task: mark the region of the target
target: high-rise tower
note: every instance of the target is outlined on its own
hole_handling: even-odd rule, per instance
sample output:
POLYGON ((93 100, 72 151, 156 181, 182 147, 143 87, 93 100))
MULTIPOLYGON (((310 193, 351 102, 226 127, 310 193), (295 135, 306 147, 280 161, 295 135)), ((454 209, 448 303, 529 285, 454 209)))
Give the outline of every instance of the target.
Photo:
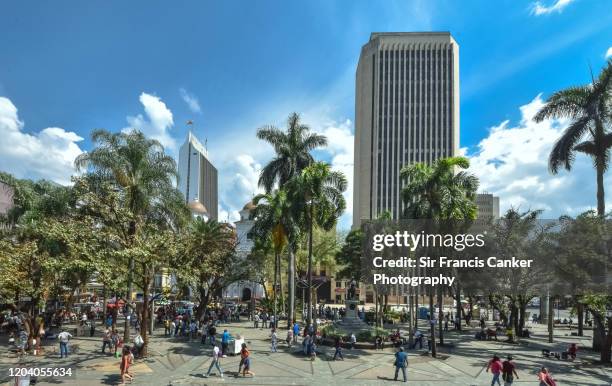
POLYGON ((185 142, 181 147, 179 153, 179 176, 178 187, 185 197, 186 202, 194 213, 206 215, 209 218, 217 220, 218 214, 218 175, 217 170, 208 159, 208 152, 190 131, 185 142))
POLYGON ((362 47, 356 74, 355 141, 353 226, 357 228, 364 219, 373 219, 388 210, 395 219, 401 217, 403 206, 400 193, 403 186, 399 176, 401 168, 405 165, 417 162, 430 163, 437 159, 457 155, 459 147, 459 46, 448 32, 404 32, 400 33, 372 33, 369 42, 362 47))

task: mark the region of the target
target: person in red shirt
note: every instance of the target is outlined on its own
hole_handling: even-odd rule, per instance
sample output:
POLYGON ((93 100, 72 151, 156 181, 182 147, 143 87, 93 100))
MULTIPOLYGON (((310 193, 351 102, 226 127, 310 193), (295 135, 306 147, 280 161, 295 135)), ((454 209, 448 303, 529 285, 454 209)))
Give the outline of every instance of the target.
POLYGON ((128 346, 124 346, 120 366, 121 373, 121 377, 122 385, 125 384, 126 377, 130 382, 131 383, 133 379, 133 375, 129 372, 129 368, 133 361, 133 356, 128 346))
POLYGON ((543 366, 538 374, 539 386, 556 386, 556 382, 555 381, 550 373, 547 368, 544 367, 543 366))
POLYGON ((501 386, 501 384, 500 377, 503 366, 501 361, 499 357, 495 355, 491 361, 489 361, 486 371, 488 373, 490 369, 493 376, 491 383, 491 386, 495 386, 494 385, 496 381, 499 386, 501 386))
POLYGON ((256 375, 254 373, 250 371, 250 353, 247 347, 246 343, 242 343, 242 348, 240 352, 241 357, 241 361, 243 364, 243 377, 246 377, 247 373, 248 374, 252 376, 256 375))
POLYGON ((504 381, 504 386, 511 386, 515 378, 519 379, 518 375, 516 371, 516 367, 512 360, 513 360, 512 355, 508 355, 507 360, 503 362, 502 367, 502 377, 504 381))
POLYGON ((567 354, 568 356, 572 361, 576 359, 577 353, 577 347, 576 343, 571 343, 569 349, 568 347, 567 354))

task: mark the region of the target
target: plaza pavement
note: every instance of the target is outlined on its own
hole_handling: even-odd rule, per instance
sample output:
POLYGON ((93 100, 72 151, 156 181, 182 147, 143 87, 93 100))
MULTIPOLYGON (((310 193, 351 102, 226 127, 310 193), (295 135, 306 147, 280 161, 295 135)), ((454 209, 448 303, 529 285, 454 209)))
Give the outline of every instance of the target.
MULTIPOLYGON (((252 357, 252 371, 256 374, 254 378, 235 377, 239 361, 239 356, 229 356, 220 361, 226 377, 221 379, 214 370, 210 378, 202 377, 209 367, 211 345, 202 346, 199 341, 189 342, 184 338, 168 338, 163 336, 163 329, 157 329, 151 343, 147 360, 138 360, 132 368, 136 385, 334 385, 375 385, 394 384, 394 350, 390 348, 380 351, 369 349, 343 350, 345 361, 332 361, 334 348, 319 345, 317 359, 311 362, 301 354, 301 344, 290 349, 283 343, 279 344, 279 353, 270 353, 269 330, 254 329, 249 321, 221 326, 218 331, 228 328, 232 335, 240 334, 246 338, 252 357)), ((545 326, 532 326, 533 336, 519 344, 511 344, 493 341, 478 341, 473 339, 473 331, 460 334, 452 331, 446 335, 444 347, 439 347, 439 359, 431 358, 425 350, 409 350, 408 385, 436 386, 449 385, 489 385, 491 376, 485 372, 487 361, 494 353, 502 357, 512 353, 518 368, 519 378, 514 385, 538 385, 536 374, 540 366, 548 367, 561 385, 612 385, 612 369, 592 364, 597 355, 584 348, 589 346, 591 339, 570 336, 568 329, 556 330, 555 343, 548 344, 545 326), (541 354, 542 347, 561 352, 570 342, 579 343, 579 357, 574 363, 543 358, 541 354)), ((76 337, 70 344, 79 346, 78 352, 65 359, 59 359, 57 343, 46 346, 44 354, 37 357, 28 356, 22 366, 52 367, 75 366, 75 376, 71 378, 39 378, 37 385, 115 385, 119 383, 119 359, 100 353, 102 332, 98 329, 95 337, 76 337)), ((17 365, 17 358, 4 352, 0 360, 0 384, 13 385, 8 376, 8 367, 17 365)), ((284 339, 285 329, 278 334, 284 339)))

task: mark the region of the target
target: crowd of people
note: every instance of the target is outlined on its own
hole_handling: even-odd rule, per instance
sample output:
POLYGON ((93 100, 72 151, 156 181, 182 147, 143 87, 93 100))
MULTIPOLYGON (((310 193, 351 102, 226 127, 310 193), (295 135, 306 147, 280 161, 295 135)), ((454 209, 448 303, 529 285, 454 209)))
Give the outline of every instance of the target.
MULTIPOLYGON (((239 321, 246 309, 223 307, 208 310, 198 319, 193 314, 192 310, 184 310, 180 313, 168 308, 157 312, 157 321, 163 323, 165 336, 169 338, 183 338, 190 342, 199 340, 201 344, 211 346, 210 356, 211 360, 208 370, 203 376, 209 377, 215 369, 219 377, 224 377, 222 360, 229 355, 240 354, 240 363, 236 376, 254 376, 252 369, 252 355, 245 343, 238 343, 230 349, 230 345, 235 338, 230 334, 229 322, 239 321), (220 323, 225 324, 221 331, 220 323)), ((269 329, 270 351, 276 354, 279 350, 279 344, 284 340, 286 347, 290 349, 301 342, 304 357, 314 361, 317 357, 317 349, 324 341, 319 328, 319 317, 316 323, 301 326, 295 321, 282 337, 279 327, 280 317, 275 319, 274 315, 264 310, 257 310, 251 314, 244 316, 252 322, 253 329, 269 329)), ((116 322, 110 314, 103 324, 101 353, 114 356, 119 360, 121 382, 133 381, 134 375, 130 370, 135 360, 139 358, 144 342, 140 333, 141 325, 137 314, 131 313, 129 320, 136 333, 131 346, 124 345, 122 337, 115 327, 116 322)), ((18 312, 8 318, 4 317, 4 325, 9 327, 11 334, 10 341, 22 355, 40 345, 40 340, 46 338, 55 339, 59 345, 59 358, 67 358, 70 353, 69 343, 73 337, 67 328, 61 327, 58 333, 53 334, 43 328, 39 333, 39 340, 30 339, 23 318, 18 312)), ((386 341, 395 347, 395 380, 402 374, 403 380, 407 381, 408 355, 405 349, 422 349, 427 336, 418 329, 412 330, 412 342, 410 346, 398 329, 386 337, 378 334, 374 339, 374 349, 384 351, 386 341)), ((497 354, 487 363, 486 370, 492 374, 491 385, 512 385, 519 377, 513 357, 509 355, 503 362, 497 354)), ((356 334, 352 332, 345 336, 336 336, 332 338, 334 352, 332 360, 344 360, 343 348, 354 349, 357 342, 356 334)), ((578 350, 576 344, 571 344, 566 351, 557 353, 543 350, 545 356, 560 359, 575 360, 578 350)), ((545 366, 536 373, 541 386, 556 386, 556 381, 551 373, 545 366)), ((73 321, 81 330, 80 335, 91 325, 95 326, 95 321, 89 318, 99 316, 83 313, 73 321)), ((328 307, 316 308, 315 316, 332 319, 341 313, 342 309, 332 309, 328 307)), ((444 322, 444 329, 452 320, 456 329, 461 320, 446 314, 444 322)), ((484 319, 480 319, 481 333, 490 339, 490 328, 486 326, 484 319)), ((504 327, 499 322, 493 331, 498 332, 504 327)), ((92 336, 95 328, 89 330, 92 336)))

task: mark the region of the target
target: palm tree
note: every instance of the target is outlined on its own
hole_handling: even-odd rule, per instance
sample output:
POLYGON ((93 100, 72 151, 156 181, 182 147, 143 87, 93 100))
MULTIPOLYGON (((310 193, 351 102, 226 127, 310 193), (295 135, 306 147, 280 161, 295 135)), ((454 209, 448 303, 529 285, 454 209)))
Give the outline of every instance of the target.
POLYGON ((596 170, 597 186, 597 211, 599 216, 605 216, 604 174, 608 166, 610 148, 612 147, 612 134, 609 130, 612 117, 611 113, 612 99, 612 58, 606 64, 596 80, 592 75, 592 83, 587 85, 572 87, 557 92, 550 96, 546 103, 534 117, 535 122, 540 122, 548 118, 569 118, 571 122, 554 145, 549 157, 549 169, 552 174, 557 174, 561 166, 570 172, 577 152, 583 153, 591 157, 596 170))
MULTIPOLYGON (((141 132, 135 130, 127 132, 111 133, 102 129, 92 131, 92 141, 96 147, 92 151, 79 155, 74 162, 77 170, 86 170, 100 178, 110 182, 125 195, 125 206, 134 216, 128 227, 128 242, 134 238, 149 208, 166 192, 173 189, 173 180, 178 177, 176 164, 173 158, 165 154, 163 147, 158 141, 146 138, 141 132)), ((127 301, 131 300, 133 284, 134 259, 130 258, 128 274, 128 286, 127 301)), ((129 321, 125 320, 124 341, 129 343, 129 321)))
MULTIPOLYGON (((283 131, 273 126, 262 127, 257 132, 257 137, 270 143, 274 148, 276 156, 262 169, 259 180, 259 185, 264 188, 266 192, 270 193, 276 184, 281 188, 292 178, 300 174, 302 170, 315 161, 309 152, 328 143, 324 136, 309 132, 309 127, 301 123, 296 112, 289 116, 287 124, 287 130, 283 131)), ((288 325, 291 325, 294 318, 295 300, 295 252, 297 235, 290 235, 288 252, 289 258, 288 276, 289 298, 289 304, 288 325)))
POLYGON ((313 232, 315 223, 318 227, 328 231, 333 228, 346 207, 346 203, 343 194, 347 187, 347 179, 341 172, 333 171, 328 163, 316 162, 305 168, 300 175, 291 180, 288 184, 288 189, 296 209, 296 213, 301 214, 301 224, 306 225, 309 236, 308 247, 308 266, 307 270, 308 306, 307 317, 309 326, 312 322, 312 271, 313 249, 313 232))
MULTIPOLYGON (((478 185, 478 179, 471 174, 464 171, 456 171, 456 169, 467 169, 470 161, 464 157, 450 157, 436 160, 432 165, 420 163, 409 165, 403 168, 399 174, 406 184, 402 191, 402 198, 405 206, 404 217, 410 219, 459 220, 472 220, 476 218, 477 208, 474 202, 478 185)), ((436 356, 435 328, 432 323, 430 329, 432 345, 432 355, 436 356)), ((460 294, 460 287, 458 282, 457 287, 457 311, 459 316, 461 311, 460 294)), ((430 293, 430 317, 434 317, 433 293, 430 293)), ((438 302, 440 306, 440 311, 442 315, 442 293, 438 292, 438 302)), ((443 341, 442 328, 439 327, 441 344, 443 341)), ((441 327, 442 316, 439 321, 441 327)))
POLYGON ((255 223, 249 232, 249 238, 262 240, 270 238, 275 253, 274 274, 274 318, 276 324, 278 320, 277 310, 278 308, 278 294, 281 272, 281 265, 280 256, 288 240, 288 235, 294 235, 299 232, 293 219, 291 203, 288 201, 287 194, 284 190, 278 190, 273 193, 260 194, 253 199, 253 203, 255 207, 251 213, 250 217, 255 219, 255 223))
POLYGON ((402 190, 402 198, 405 205, 404 218, 413 219, 460 220, 476 218, 477 208, 474 201, 479 183, 477 177, 464 171, 455 172, 455 168, 464 169, 469 168, 469 160, 464 157, 450 157, 437 160, 431 165, 420 163, 409 165, 403 168, 400 173, 400 177, 406 181, 406 185, 402 190))

